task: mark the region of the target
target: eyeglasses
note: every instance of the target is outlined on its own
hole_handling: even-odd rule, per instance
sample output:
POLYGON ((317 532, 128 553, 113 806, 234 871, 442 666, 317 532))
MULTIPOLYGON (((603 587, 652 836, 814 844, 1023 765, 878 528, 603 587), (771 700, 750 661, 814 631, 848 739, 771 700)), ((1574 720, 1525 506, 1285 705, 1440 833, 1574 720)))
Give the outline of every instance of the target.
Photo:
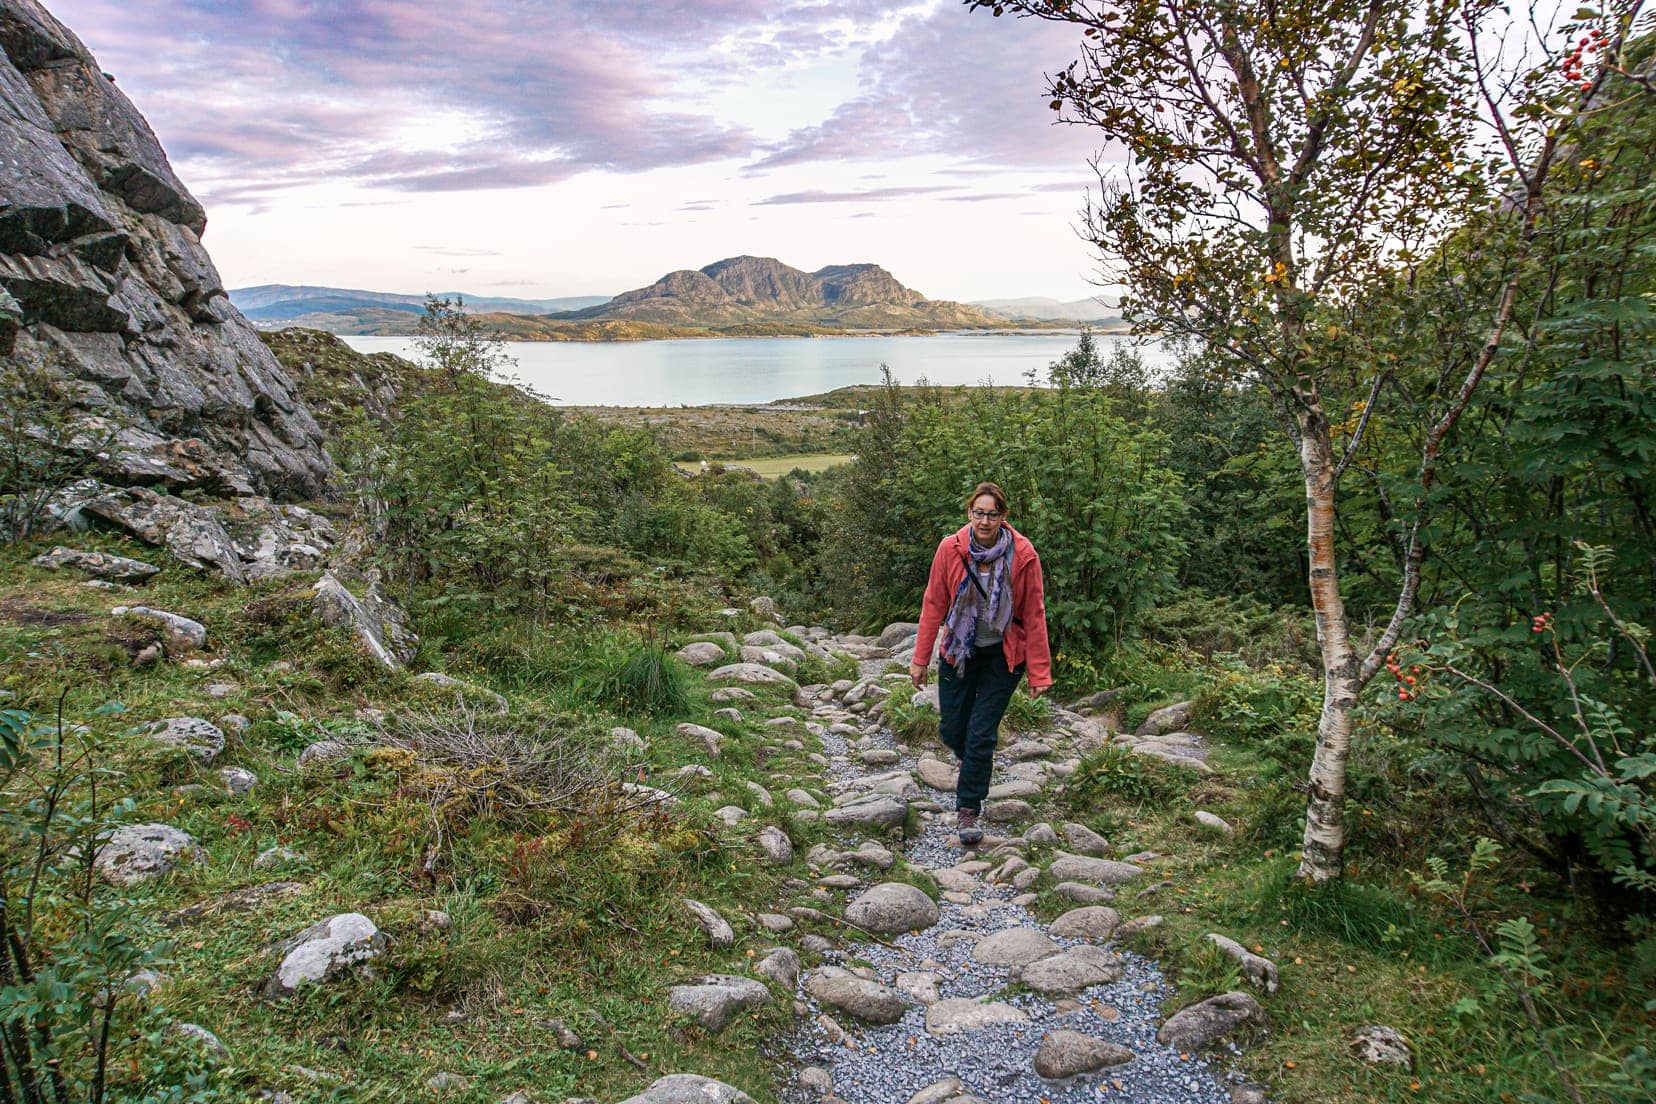
POLYGON ((984 521, 999 520, 1004 516, 1002 512, 998 511, 987 511, 979 509, 972 509, 969 513, 970 517, 975 520, 984 521))

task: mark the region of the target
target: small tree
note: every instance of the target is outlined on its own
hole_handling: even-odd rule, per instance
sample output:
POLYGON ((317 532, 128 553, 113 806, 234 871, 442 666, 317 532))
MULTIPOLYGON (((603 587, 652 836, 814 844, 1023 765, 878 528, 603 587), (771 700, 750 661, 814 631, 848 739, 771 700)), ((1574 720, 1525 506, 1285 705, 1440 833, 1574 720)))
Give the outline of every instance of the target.
MULTIPOLYGON (((1372 0, 1126 0, 1116 3, 1063 0, 966 0, 968 6, 1075 24, 1085 36, 1082 58, 1051 78, 1052 105, 1122 145, 1129 159, 1118 179, 1099 167, 1103 198, 1087 212, 1086 229, 1106 261, 1106 278, 1127 283, 1127 310, 1138 328, 1190 344, 1222 375, 1255 380, 1277 403, 1304 479, 1308 580, 1324 670, 1324 698, 1313 761, 1300 877, 1317 884, 1340 877, 1345 839, 1343 812, 1353 710, 1363 688, 1382 667, 1414 606, 1427 546, 1433 492, 1446 443, 1506 336, 1524 260, 1537 234, 1547 177, 1562 142, 1608 75, 1602 67, 1568 86, 1532 80, 1521 112, 1507 116, 1494 62, 1478 54, 1491 2, 1372 0), (1512 268, 1489 306, 1486 341, 1470 363, 1443 361, 1420 415, 1421 442, 1407 507, 1399 510, 1399 582, 1393 613, 1373 646, 1359 650, 1341 592, 1336 533, 1340 486, 1396 368, 1381 338, 1355 312, 1486 201, 1492 184, 1503 216, 1495 244, 1509 250, 1512 268), (1497 123, 1494 169, 1474 138, 1480 109, 1497 123)), ((1610 58, 1619 58, 1639 0, 1602 19, 1610 58)))

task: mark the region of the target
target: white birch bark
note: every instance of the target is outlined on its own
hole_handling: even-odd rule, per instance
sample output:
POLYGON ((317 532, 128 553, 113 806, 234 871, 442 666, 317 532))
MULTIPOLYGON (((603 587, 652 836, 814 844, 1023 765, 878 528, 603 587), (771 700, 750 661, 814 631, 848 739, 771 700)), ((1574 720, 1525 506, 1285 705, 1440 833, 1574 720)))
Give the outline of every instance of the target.
POLYGON ((1325 678, 1324 698, 1314 755, 1308 778, 1309 794, 1299 878, 1320 885, 1340 878, 1345 834, 1343 812, 1352 727, 1351 714, 1361 689, 1359 660, 1353 648, 1339 586, 1335 548, 1335 459, 1328 426, 1315 393, 1311 394, 1300 420, 1300 455, 1307 496, 1308 579, 1325 678))

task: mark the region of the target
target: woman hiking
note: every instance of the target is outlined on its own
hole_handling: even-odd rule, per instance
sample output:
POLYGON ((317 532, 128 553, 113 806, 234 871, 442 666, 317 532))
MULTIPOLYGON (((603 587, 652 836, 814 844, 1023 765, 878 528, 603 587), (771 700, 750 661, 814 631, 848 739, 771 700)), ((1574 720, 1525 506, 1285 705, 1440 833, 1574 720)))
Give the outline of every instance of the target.
POLYGON ((967 500, 968 524, 942 540, 934 556, 924 596, 918 634, 909 672, 916 690, 924 685, 931 656, 941 628, 939 671, 940 738, 959 761, 957 788, 957 831, 962 846, 975 846, 983 841, 979 818, 989 788, 999 725, 1021 676, 1027 673, 1031 697, 1040 697, 1052 684, 1040 560, 1032 544, 1007 523, 1008 505, 1003 490, 992 482, 979 483, 967 500))

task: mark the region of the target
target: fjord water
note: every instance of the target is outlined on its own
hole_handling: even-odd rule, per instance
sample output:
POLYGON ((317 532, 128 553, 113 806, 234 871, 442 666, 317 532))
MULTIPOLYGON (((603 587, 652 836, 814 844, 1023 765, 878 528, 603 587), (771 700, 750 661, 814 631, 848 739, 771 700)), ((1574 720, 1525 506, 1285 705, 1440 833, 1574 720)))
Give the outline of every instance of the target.
MULTIPOLYGON (((509 342, 504 346, 517 378, 559 405, 667 406, 765 402, 820 393, 850 385, 879 383, 881 364, 888 365, 899 384, 914 384, 922 378, 937 385, 1022 385, 1032 369, 1043 383, 1048 366, 1076 345, 1076 333, 1046 332, 1035 334, 949 334, 926 336, 689 339, 633 342, 509 342)), ((359 352, 390 352, 417 360, 419 354, 411 338, 351 336, 342 339, 359 352)), ((1162 366, 1166 355, 1152 345, 1141 351, 1152 369, 1162 366)), ((1096 337, 1102 355, 1126 337, 1096 337)))

